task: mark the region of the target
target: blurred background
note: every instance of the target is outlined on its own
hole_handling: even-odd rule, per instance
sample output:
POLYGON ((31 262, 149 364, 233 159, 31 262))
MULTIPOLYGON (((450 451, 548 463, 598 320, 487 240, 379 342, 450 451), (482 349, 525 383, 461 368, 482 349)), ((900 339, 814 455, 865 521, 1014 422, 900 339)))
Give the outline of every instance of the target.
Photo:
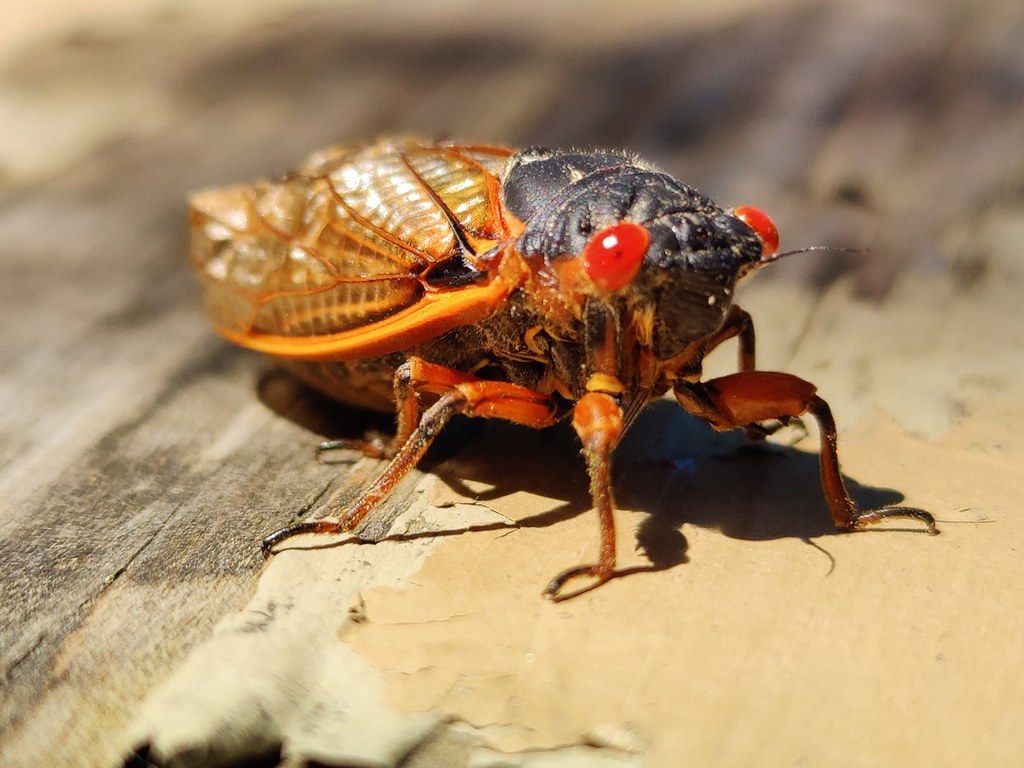
POLYGON ((85 177, 73 174, 85 159, 105 169, 108 197, 159 172, 160 184, 132 190, 172 206, 188 188, 280 172, 313 148, 393 131, 518 144, 626 146, 724 201, 755 200, 781 218, 788 246, 817 243, 873 246, 870 255, 798 260, 816 274, 862 268, 859 287, 869 293, 884 290, 896 263, 912 260, 975 275, 979 256, 962 253, 964 219, 994 195, 1012 192, 1020 181, 1018 102, 1021 87, 1020 22, 1015 3, 908 2, 774 2, 669 3, 650 0, 624 8, 612 3, 519 3, 515 8, 455 0, 431 4, 260 0, 208 8, 198 2, 46 2, 18 9, 0 38, 5 60, 0 166, 6 192, 48 179, 83 188, 85 177))
MULTIPOLYGON (((908 470, 889 482, 917 492, 947 515, 968 507, 977 518, 1000 515, 999 487, 962 469, 982 458, 1003 467, 1024 453, 1024 268, 1024 9, 1018 0, 828 0, 486 2, 330 2, 154 0, 42 1, 5 9, 0 41, 0 541, 5 567, 0 613, 11 620, 0 631, 5 692, 0 710, 0 754, 38 757, 45 727, 63 735, 66 764, 105 764, 121 748, 92 738, 123 726, 142 695, 188 654, 224 613, 245 604, 259 574, 252 535, 286 519, 324 471, 294 451, 309 434, 252 416, 253 387, 267 365, 214 339, 202 317, 186 261, 186 196, 191 190, 281 174, 317 148, 395 132, 521 146, 614 146, 632 150, 726 205, 753 204, 770 212, 781 230, 783 250, 819 244, 857 250, 793 256, 759 275, 741 296, 758 323, 761 362, 812 379, 830 396, 842 427, 879 412, 913 440, 949 449, 943 465, 908 470), (152 627, 121 634, 93 606, 125 572, 145 584, 188 582, 191 589, 155 610, 137 591, 110 603, 152 627), (931 482, 956 476, 960 497, 941 497, 931 482), (238 515, 210 520, 210 493, 238 515), (187 579, 211 576, 201 589, 187 579)), ((731 367, 728 354, 711 371, 731 367)))

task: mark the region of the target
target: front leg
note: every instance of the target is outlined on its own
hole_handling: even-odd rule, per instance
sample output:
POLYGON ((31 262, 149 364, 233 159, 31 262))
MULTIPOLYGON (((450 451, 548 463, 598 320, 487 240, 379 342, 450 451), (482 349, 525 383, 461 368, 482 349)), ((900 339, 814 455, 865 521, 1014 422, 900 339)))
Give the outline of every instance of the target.
POLYGON ((704 354, 706 355, 726 341, 735 337, 738 341, 738 355, 737 360, 738 370, 742 372, 756 369, 756 336, 752 316, 737 305, 732 305, 719 330, 708 340, 704 354))
MULTIPOLYGON (((719 330, 708 340, 704 354, 706 355, 726 341, 735 337, 738 343, 737 367, 740 372, 753 371, 756 367, 756 336, 752 316, 738 306, 732 305, 719 330)), ((773 430, 764 428, 761 424, 745 428, 746 437, 755 444, 763 441, 773 430)))
POLYGON ((938 533, 932 514, 920 509, 896 506, 861 511, 852 500, 843 481, 838 459, 836 426, 829 405, 816 394, 816 386, 789 374, 764 371, 747 371, 699 383, 678 383, 674 389, 675 398, 685 410, 708 421, 716 429, 748 428, 762 421, 778 419, 784 421, 809 413, 818 421, 821 440, 820 467, 822 485, 836 528, 845 531, 855 531, 889 518, 910 518, 922 521, 930 534, 938 533))
POLYGON ((603 392, 588 392, 574 406, 572 423, 583 444, 583 453, 586 460, 592 501, 599 516, 601 540, 599 557, 596 563, 574 567, 563 572, 554 578, 546 588, 544 594, 557 602, 590 590, 609 580, 613 576, 616 559, 616 551, 611 461, 613 452, 624 430, 622 412, 617 400, 611 395, 603 392), (563 593, 562 589, 568 583, 581 577, 590 579, 589 583, 571 592, 563 593))

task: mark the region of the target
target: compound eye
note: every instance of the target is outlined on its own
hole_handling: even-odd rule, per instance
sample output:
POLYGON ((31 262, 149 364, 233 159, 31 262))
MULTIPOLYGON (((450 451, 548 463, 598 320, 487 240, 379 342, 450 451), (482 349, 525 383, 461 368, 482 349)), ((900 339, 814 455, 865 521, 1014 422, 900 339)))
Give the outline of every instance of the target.
POLYGON ((590 240, 582 253, 582 261, 584 269, 594 285, 603 290, 614 291, 630 283, 638 273, 649 244, 649 235, 642 225, 630 222, 621 222, 598 231, 590 240))
POLYGON ((751 206, 741 206, 734 209, 733 214, 750 227, 762 242, 762 257, 772 256, 778 250, 779 242, 779 234, 775 225, 769 216, 758 208, 751 206))

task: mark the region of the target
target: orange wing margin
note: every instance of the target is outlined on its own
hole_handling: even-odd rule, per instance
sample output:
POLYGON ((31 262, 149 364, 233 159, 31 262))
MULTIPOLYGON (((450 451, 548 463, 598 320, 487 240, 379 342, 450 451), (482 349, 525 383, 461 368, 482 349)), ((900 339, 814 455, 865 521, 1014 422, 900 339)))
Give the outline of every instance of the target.
POLYGON ((278 356, 302 360, 345 360, 395 352, 426 341, 460 325, 476 322, 493 312, 516 285, 485 269, 475 254, 511 238, 499 197, 499 176, 512 150, 498 147, 463 147, 393 138, 362 147, 330 149, 310 157, 298 171, 283 180, 200 192, 191 198, 191 261, 203 288, 204 305, 216 329, 233 342, 278 356), (438 290, 425 281, 425 272, 450 259, 464 259, 481 267, 483 276, 469 287, 438 290))

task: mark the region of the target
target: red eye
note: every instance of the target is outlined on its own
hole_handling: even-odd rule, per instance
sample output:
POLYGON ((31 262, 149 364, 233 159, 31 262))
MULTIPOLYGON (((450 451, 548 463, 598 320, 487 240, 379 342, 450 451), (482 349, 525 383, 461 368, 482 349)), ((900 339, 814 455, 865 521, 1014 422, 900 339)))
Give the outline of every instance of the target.
POLYGON ((734 215, 750 227, 757 235, 762 243, 762 257, 772 256, 777 251, 779 244, 779 234, 775 225, 769 216, 758 208, 750 206, 740 206, 733 210, 734 215))
POLYGON ((647 231, 642 225, 629 222, 623 222, 598 231, 589 241, 582 255, 583 266, 594 285, 603 290, 614 291, 628 284, 636 276, 648 248, 649 238, 647 231))

